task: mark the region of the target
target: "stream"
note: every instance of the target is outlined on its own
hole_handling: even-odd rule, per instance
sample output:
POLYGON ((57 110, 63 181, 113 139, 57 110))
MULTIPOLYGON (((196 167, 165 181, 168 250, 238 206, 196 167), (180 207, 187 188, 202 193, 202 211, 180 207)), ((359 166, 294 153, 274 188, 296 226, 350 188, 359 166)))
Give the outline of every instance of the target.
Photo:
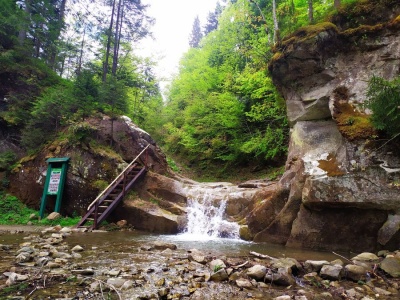
MULTIPOLYGON (((316 272, 312 273, 299 263, 307 260, 331 262, 340 258, 336 254, 329 252, 295 249, 273 244, 248 242, 237 238, 239 226, 224 219, 225 204, 222 200, 218 207, 211 205, 205 197, 204 202, 192 201, 188 208, 188 224, 184 232, 176 235, 159 235, 128 229, 117 231, 74 232, 67 228, 28 228, 32 231, 24 231, 24 227, 15 227, 14 230, 25 232, 15 234, 6 232, 0 233, 0 275, 0 299, 26 300, 31 299, 68 299, 72 300, 95 299, 125 300, 136 299, 190 299, 194 300, 211 299, 275 299, 284 295, 289 297, 279 299, 299 299, 304 300, 321 299, 343 299, 342 295, 366 295, 373 291, 386 292, 388 296, 380 299, 393 299, 388 295, 397 294, 398 283, 369 278, 371 285, 361 289, 357 282, 344 280, 339 282, 321 279, 316 272), (252 266, 270 270, 275 278, 283 276, 281 280, 273 284, 255 274, 251 275, 252 266), (267 255, 277 259, 262 259, 252 256, 250 252, 267 255), (290 266, 281 268, 278 264, 290 266), (11 276, 15 280, 10 283, 11 276)), ((354 256, 350 253, 341 253, 342 258, 354 256)), ((0 226, 0 232, 6 228, 0 226)), ((348 297, 347 299, 362 299, 348 297)))

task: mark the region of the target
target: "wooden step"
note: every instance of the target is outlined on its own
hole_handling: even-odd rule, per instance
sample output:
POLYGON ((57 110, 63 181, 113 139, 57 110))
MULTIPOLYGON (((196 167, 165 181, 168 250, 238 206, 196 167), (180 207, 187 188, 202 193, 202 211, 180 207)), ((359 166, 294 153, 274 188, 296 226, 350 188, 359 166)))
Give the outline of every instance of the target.
POLYGON ((96 228, 110 213, 116 206, 117 202, 121 201, 125 195, 135 182, 139 175, 144 175, 146 171, 144 167, 140 167, 135 163, 130 169, 125 172, 109 189, 104 191, 98 203, 96 203, 97 207, 93 206, 81 220, 79 224, 82 224, 78 227, 87 228, 96 228), (90 226, 81 226, 87 221, 96 221, 97 224, 94 224, 90 226))

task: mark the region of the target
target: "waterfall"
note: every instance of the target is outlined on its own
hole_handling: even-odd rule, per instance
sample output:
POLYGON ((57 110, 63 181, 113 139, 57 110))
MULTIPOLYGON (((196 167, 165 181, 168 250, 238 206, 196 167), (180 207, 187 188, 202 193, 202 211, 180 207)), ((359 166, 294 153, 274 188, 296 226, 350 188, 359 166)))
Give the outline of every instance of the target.
POLYGON ((187 227, 184 234, 192 236, 201 239, 228 238, 239 238, 239 225, 236 223, 227 221, 223 219, 226 206, 226 200, 221 200, 219 206, 215 206, 213 199, 210 194, 206 194, 200 199, 188 199, 187 227))

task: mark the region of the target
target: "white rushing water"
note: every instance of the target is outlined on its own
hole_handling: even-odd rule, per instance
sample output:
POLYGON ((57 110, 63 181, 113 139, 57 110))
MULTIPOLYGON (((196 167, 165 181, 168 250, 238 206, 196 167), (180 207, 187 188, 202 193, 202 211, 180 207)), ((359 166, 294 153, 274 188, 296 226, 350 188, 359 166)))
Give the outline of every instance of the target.
POLYGON ((187 218, 188 218, 187 228, 181 236, 182 238, 198 240, 206 240, 222 238, 239 239, 239 224, 225 220, 224 219, 226 204, 224 200, 220 201, 219 206, 216 207, 211 195, 206 194, 200 199, 189 199, 187 208, 188 212, 187 218))

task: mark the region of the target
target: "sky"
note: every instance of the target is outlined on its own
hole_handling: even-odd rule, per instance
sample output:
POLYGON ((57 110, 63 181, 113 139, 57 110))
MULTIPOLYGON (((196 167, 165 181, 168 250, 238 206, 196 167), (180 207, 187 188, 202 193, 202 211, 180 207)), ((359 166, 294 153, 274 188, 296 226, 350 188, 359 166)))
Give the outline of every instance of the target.
POLYGON ((154 40, 148 39, 142 41, 138 46, 138 54, 144 56, 153 56, 159 63, 155 71, 158 77, 161 81, 160 85, 163 89, 173 74, 177 72, 178 63, 184 52, 189 49, 189 38, 195 18, 198 14, 202 28, 205 24, 209 12, 214 10, 218 0, 143 0, 142 3, 149 4, 148 15, 155 18, 156 22, 152 29, 154 40))

